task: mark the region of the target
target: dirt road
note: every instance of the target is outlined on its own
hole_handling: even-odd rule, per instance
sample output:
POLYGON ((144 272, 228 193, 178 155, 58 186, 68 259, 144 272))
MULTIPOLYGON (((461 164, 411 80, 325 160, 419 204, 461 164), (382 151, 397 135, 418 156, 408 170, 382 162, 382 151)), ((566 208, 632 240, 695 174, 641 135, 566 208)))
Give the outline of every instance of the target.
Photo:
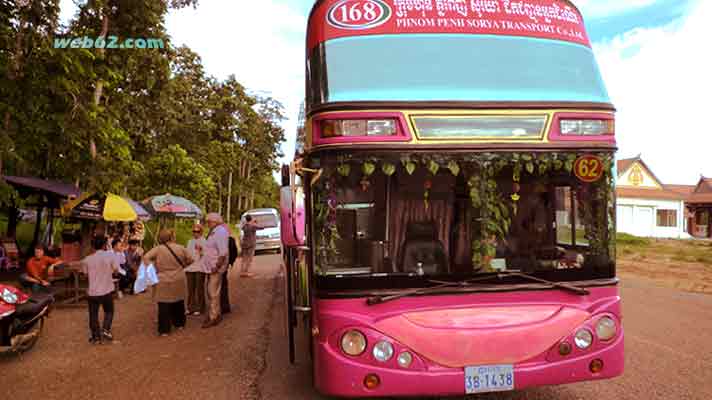
POLYGON ((147 295, 130 296, 116 302, 116 312, 113 332, 116 339, 114 344, 93 346, 88 343, 87 308, 56 310, 48 321, 44 334, 34 349, 24 355, 14 358, 0 357, 0 393, 11 394, 12 400, 37 399, 103 399, 258 399, 263 398, 259 392, 258 379, 263 368, 269 335, 268 330, 275 299, 274 292, 280 256, 266 255, 255 258, 259 264, 258 276, 251 279, 239 279, 235 273, 231 277, 231 299, 234 309, 217 328, 200 329, 201 318, 189 317, 187 328, 164 339, 156 335, 155 309, 147 295))
MULTIPOLYGON (((32 351, 18 358, 0 358, 0 388, 14 400, 35 399, 276 399, 326 399, 313 392, 309 368, 303 356, 296 368, 287 363, 286 332, 283 321, 284 310, 279 272, 279 256, 265 255, 256 258, 258 277, 251 279, 242 279, 232 276, 231 298, 237 309, 218 327, 207 330, 200 329, 198 320, 191 318, 185 330, 167 338, 155 336, 154 311, 146 296, 130 297, 119 301, 114 331, 118 343, 91 347, 87 342, 86 309, 58 310, 48 322, 46 334, 32 351)), ((622 282, 626 336, 626 371, 623 377, 608 382, 593 382, 478 397, 474 399, 541 399, 562 400, 585 399, 712 399, 712 296, 685 292, 655 286, 652 281, 626 276, 622 282)))

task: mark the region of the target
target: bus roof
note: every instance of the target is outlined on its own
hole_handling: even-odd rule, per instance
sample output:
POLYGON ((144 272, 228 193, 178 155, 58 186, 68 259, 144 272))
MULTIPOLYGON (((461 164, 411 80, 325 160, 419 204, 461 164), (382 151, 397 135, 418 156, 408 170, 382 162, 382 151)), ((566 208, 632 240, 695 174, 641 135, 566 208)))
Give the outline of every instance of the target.
POLYGON ((563 41, 591 47, 582 16, 577 7, 568 0, 317 0, 311 11, 307 36, 308 52, 321 43, 334 39, 359 36, 413 34, 467 34, 517 36, 563 41))

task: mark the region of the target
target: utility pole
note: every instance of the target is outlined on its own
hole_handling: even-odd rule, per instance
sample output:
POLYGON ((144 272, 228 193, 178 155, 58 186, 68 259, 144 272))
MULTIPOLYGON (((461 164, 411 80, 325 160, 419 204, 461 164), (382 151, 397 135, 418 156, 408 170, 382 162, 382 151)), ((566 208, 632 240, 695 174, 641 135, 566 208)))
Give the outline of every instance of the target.
POLYGON ((232 188, 233 174, 232 170, 230 170, 228 180, 228 185, 227 206, 227 217, 226 215, 228 225, 230 224, 231 214, 231 200, 232 188))

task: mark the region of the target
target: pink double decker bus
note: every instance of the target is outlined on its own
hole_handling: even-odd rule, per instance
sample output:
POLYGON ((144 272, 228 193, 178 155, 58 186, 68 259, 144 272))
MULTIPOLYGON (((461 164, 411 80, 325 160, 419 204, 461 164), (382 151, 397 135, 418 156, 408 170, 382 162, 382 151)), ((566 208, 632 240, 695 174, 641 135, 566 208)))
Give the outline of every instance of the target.
POLYGON ((291 357, 295 354, 294 330, 305 318, 315 387, 324 394, 343 397, 452 396, 612 378, 623 373, 624 351, 621 308, 615 264, 614 110, 600 75, 579 10, 568 0, 317 0, 310 15, 308 27, 306 101, 298 154, 291 166, 283 168, 282 233, 287 271, 291 357))

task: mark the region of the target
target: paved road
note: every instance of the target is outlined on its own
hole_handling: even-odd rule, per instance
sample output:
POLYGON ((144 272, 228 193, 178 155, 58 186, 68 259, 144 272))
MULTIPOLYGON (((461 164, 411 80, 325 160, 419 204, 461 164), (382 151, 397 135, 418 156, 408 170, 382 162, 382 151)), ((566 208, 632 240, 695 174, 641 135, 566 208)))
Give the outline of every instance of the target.
MULTIPOLYGON (((57 310, 48 322, 46 333, 32 351, 20 357, 0 357, 0 392, 13 400, 36 399, 183 399, 292 399, 299 400, 326 399, 313 391, 308 363, 302 358, 296 367, 288 365, 282 285, 279 273, 280 256, 264 255, 256 258, 258 276, 253 279, 240 279, 233 273, 230 297, 237 308, 218 328, 200 330, 198 320, 191 319, 187 329, 168 338, 159 338, 155 336, 154 307, 145 296, 128 297, 118 302, 114 331, 119 343, 95 347, 87 344, 86 309, 57 310)), ((701 399, 712 399, 712 296, 686 293, 671 289, 659 288, 637 278, 625 277, 622 283, 626 334, 626 374, 622 377, 608 382, 592 382, 503 394, 479 396, 475 399, 536 399, 559 400, 590 399, 701 399)))

